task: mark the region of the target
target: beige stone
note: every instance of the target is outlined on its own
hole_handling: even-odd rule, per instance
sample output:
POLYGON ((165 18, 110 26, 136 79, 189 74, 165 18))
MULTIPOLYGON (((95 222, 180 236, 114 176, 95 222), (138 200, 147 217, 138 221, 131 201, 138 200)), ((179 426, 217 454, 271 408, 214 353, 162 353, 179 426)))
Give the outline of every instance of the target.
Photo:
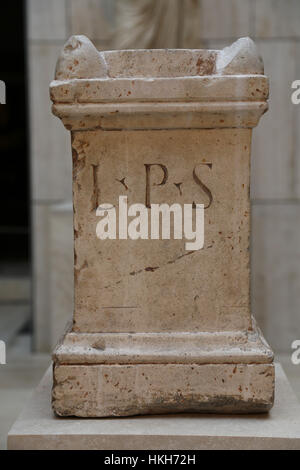
POLYGON ((219 73, 230 75, 247 73, 250 68, 251 73, 260 74, 264 74, 264 69, 262 59, 256 52, 256 46, 250 38, 241 38, 230 46, 225 48, 217 55, 216 66, 216 72, 219 73))
POLYGON ((81 419, 69 419, 55 416, 50 405, 52 374, 49 369, 27 405, 11 429, 8 436, 8 450, 107 450, 148 450, 167 449, 176 451, 188 449, 203 450, 280 450, 300 450, 300 406, 280 365, 276 363, 276 386, 274 406, 268 415, 235 416, 211 414, 191 414, 129 417, 125 418, 81 419))
POLYGON ((93 78, 106 76, 106 65, 102 56, 88 39, 84 36, 72 36, 65 44, 57 62, 55 77, 58 80, 93 78))
POLYGON ((251 131, 267 108, 268 80, 263 74, 263 64, 252 41, 246 37, 224 50, 157 50, 97 52, 88 39, 81 37, 71 37, 58 61, 56 80, 51 85, 52 110, 72 133, 73 170, 74 236, 75 264, 74 269, 75 289, 73 325, 54 353, 54 376, 53 407, 59 415, 102 416, 191 411, 244 412, 267 411, 272 406, 274 385, 273 355, 252 318, 250 306, 249 238, 250 230, 250 157, 251 131), (188 251, 185 239, 100 239, 96 237, 97 208, 108 202, 118 209, 119 196, 126 196, 128 205, 139 203, 146 205, 148 218, 152 213, 151 204, 203 204, 205 208, 205 241, 203 249, 188 251), (77 78, 68 70, 73 54, 76 59, 77 78))

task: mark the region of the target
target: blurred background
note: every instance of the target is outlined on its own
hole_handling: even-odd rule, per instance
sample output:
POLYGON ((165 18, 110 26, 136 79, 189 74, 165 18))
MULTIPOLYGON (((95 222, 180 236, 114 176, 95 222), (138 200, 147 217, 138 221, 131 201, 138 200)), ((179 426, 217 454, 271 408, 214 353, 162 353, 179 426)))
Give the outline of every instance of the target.
POLYGON ((277 356, 282 363, 296 392, 300 397, 300 366, 291 365, 291 341, 300 338, 300 132, 300 106, 291 104, 292 82, 300 77, 300 0, 20 0, 1 4, 2 31, 0 77, 6 84, 6 105, 0 105, 1 196, 3 201, 0 222, 0 338, 7 343, 7 366, 0 366, 0 447, 5 448, 5 435, 31 390, 36 385, 50 361, 50 353, 72 312, 73 269, 70 135, 52 114, 48 91, 59 52, 71 34, 86 34, 99 49, 142 48, 223 48, 241 36, 250 36, 256 43, 265 63, 265 72, 270 78, 270 109, 253 132, 252 166, 252 245, 251 252, 252 274, 252 310, 277 356))

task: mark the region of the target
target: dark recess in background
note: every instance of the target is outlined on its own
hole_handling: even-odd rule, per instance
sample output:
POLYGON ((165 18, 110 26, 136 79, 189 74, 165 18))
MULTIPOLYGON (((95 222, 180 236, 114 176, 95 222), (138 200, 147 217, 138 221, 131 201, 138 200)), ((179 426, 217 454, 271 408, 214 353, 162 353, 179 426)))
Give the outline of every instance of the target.
POLYGON ((0 275, 8 266, 16 264, 26 265, 29 259, 29 180, 28 157, 27 120, 27 93, 25 53, 25 1, 19 0, 15 2, 1 2, 1 13, 0 70, 0 79, 6 83, 6 105, 0 105, 0 152, 1 156, 0 189, 1 210, 0 215, 0 275))

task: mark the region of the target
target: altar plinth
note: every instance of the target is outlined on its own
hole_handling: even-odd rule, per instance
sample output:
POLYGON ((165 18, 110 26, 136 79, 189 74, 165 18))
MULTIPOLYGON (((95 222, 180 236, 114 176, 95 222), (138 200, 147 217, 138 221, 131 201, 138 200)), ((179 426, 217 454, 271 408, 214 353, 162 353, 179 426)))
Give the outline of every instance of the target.
POLYGON ((58 417, 54 415, 50 405, 52 375, 49 369, 30 400, 10 431, 8 437, 8 450, 15 450, 128 450, 172 450, 176 453, 181 450, 300 450, 300 405, 280 365, 276 363, 276 387, 274 408, 268 413, 245 415, 190 414, 138 416, 123 418, 105 418, 97 419, 58 417))
POLYGON ((73 160, 74 248, 75 299, 73 323, 54 352, 53 408, 58 415, 88 417, 121 416, 141 414, 191 412, 244 413, 265 412, 271 408, 274 400, 274 375, 273 354, 251 316, 249 253, 250 219, 250 154, 252 129, 267 109, 268 80, 263 71, 263 64, 252 41, 245 37, 224 50, 139 50, 99 52, 85 36, 73 36, 66 44, 57 63, 55 80, 51 84, 53 111, 71 132, 73 160), (204 208, 204 245, 197 239, 197 228, 194 233, 181 213, 183 228, 174 222, 182 207, 190 207, 191 215, 197 218, 197 211, 204 208), (154 208, 170 221, 169 230, 152 228, 154 208), (106 233, 103 225, 106 212, 106 233))

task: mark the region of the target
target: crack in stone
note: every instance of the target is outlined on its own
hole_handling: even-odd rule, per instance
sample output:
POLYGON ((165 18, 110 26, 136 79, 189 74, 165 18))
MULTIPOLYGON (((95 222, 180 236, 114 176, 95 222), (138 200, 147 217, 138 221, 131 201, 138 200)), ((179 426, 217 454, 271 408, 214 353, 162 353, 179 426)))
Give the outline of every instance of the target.
MULTIPOLYGON (((197 250, 193 250, 195 251, 190 251, 181 255, 177 256, 175 259, 171 260, 160 266, 151 267, 147 267, 143 269, 141 269, 137 271, 133 271, 129 273, 130 276, 134 276, 139 274, 143 272, 154 272, 168 265, 173 264, 174 264, 179 260, 187 256, 194 254, 197 250)), ((104 286, 104 289, 106 289, 114 287, 124 281, 124 277, 123 279, 119 280, 115 283, 104 286)))

